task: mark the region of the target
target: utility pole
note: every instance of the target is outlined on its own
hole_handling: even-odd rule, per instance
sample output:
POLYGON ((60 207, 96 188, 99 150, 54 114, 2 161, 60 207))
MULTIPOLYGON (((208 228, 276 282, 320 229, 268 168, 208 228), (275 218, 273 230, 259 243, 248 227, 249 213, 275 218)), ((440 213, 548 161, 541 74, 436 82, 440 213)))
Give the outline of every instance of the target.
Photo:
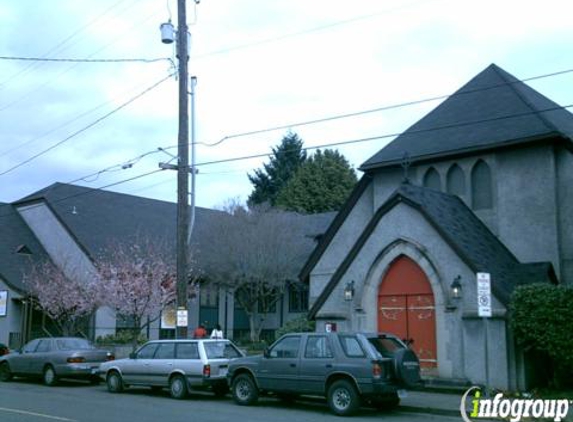
MULTIPOLYGON (((177 314, 176 339, 188 338, 188 311, 187 306, 189 274, 189 257, 191 234, 195 217, 195 178, 196 174, 195 163, 195 141, 194 98, 196 78, 192 77, 191 86, 191 92, 189 92, 189 74, 188 70, 189 52, 189 37, 186 14, 186 0, 177 0, 178 10, 178 28, 175 32, 171 20, 161 25, 162 42, 168 44, 174 42, 174 36, 176 32, 176 53, 178 60, 178 73, 179 87, 178 91, 179 103, 178 136, 178 148, 177 165, 165 163, 159 163, 159 168, 177 170, 177 265, 176 296, 177 314), (191 93, 193 118, 192 125, 192 164, 190 168, 189 164, 189 95, 191 93), (192 173, 191 208, 191 215, 189 208, 189 172, 192 173)), ((199 0, 194 0, 197 5, 199 0)))
MULTIPOLYGON (((189 228, 189 181, 188 177, 189 165, 189 124, 188 107, 188 33, 186 13, 186 0, 178 0, 178 16, 177 47, 179 86, 179 114, 178 137, 177 198, 177 310, 187 310, 188 286, 188 264, 189 246, 188 242, 189 228)), ((188 327, 177 324, 176 338, 188 338, 188 327)))

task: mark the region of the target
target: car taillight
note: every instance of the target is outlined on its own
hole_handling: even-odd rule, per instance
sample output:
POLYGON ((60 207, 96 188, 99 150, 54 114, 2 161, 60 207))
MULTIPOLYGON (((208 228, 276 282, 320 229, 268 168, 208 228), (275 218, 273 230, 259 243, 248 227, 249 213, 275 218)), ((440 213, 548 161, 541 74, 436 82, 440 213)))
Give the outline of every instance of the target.
POLYGON ((84 357, 69 357, 71 358, 67 358, 67 362, 70 363, 84 363, 86 361, 84 357))
POLYGON ((383 370, 382 366, 378 363, 374 363, 372 369, 373 377, 377 379, 381 378, 383 374, 383 370))
POLYGON ((107 353, 106 357, 106 361, 111 361, 115 360, 115 356, 113 354, 109 353, 107 353))
POLYGON ((206 377, 210 377, 211 373, 211 368, 209 364, 203 366, 203 376, 206 377))

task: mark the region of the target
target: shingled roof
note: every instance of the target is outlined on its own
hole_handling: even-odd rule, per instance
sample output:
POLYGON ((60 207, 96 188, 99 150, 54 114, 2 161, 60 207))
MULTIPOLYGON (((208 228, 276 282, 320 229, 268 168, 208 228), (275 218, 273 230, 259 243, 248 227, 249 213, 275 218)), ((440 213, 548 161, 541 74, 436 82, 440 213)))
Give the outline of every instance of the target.
MULTIPOLYGON (((176 246, 176 217, 177 207, 175 203, 151 199, 125 194, 60 183, 56 183, 19 201, 16 206, 44 201, 68 230, 70 234, 92 259, 96 260, 108 254, 115 241, 128 242, 136 242, 140 239, 151 239, 161 241, 167 249, 166 254, 175 258, 176 246)), ((296 215, 296 221, 304 234, 300 246, 302 253, 301 268, 316 244, 314 238, 324 233, 334 216, 334 212, 314 215, 296 215)), ((210 238, 209 228, 221 217, 222 211, 196 207, 196 215, 192 238, 192 247, 200 261, 201 253, 211 249, 203 246, 210 238)))
POLYGON ((31 270, 33 264, 37 259, 44 260, 48 257, 42 246, 14 208, 8 204, 0 204, 0 226, 2 227, 0 238, 0 278, 4 280, 9 286, 17 291, 21 292, 25 291, 25 287, 23 283, 23 275, 31 270))
POLYGON ((376 212, 344 260, 337 269, 330 281, 310 310, 310 316, 314 317, 345 273, 384 215, 399 203, 404 203, 418 210, 473 272, 489 272, 492 276, 492 292, 503 304, 507 304, 516 285, 534 282, 558 282, 551 263, 542 263, 522 264, 466 205, 456 196, 408 184, 402 184, 376 212))
POLYGON ((418 162, 497 148, 549 139, 563 143, 573 151, 573 115, 568 111, 497 66, 493 63, 432 111, 364 163, 360 169, 366 171, 399 164, 402 160, 405 153, 418 162))

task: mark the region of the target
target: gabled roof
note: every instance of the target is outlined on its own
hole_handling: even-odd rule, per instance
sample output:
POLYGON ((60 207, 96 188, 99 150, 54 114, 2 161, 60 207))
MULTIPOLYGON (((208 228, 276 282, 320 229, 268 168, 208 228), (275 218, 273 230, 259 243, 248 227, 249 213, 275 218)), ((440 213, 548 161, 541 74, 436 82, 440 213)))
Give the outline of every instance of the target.
MULTIPOLYGON (((107 254, 115 241, 136 242, 140 239, 152 239, 165 245, 167 256, 176 257, 176 221, 177 205, 173 203, 119 193, 60 183, 56 183, 19 201, 16 207, 43 201, 47 204, 71 235, 84 250, 92 260, 96 260, 107 254)), ((301 255, 305 261, 316 245, 314 237, 323 234, 334 217, 334 212, 314 215, 297 215, 296 219, 304 236, 301 240, 301 255)), ((209 228, 215 225, 224 212, 200 207, 196 207, 196 213, 194 227, 192 234, 192 250, 196 252, 197 259, 201 260, 201 254, 212 249, 204 246, 210 239, 209 228)), ((225 259, 220 256, 216 259, 225 259)))
POLYGON ((43 260, 48 259, 47 254, 37 239, 13 207, 7 204, 0 204, 0 277, 12 288, 20 292, 25 291, 23 280, 23 275, 32 269, 33 263, 37 260, 43 260), (19 253, 23 248, 27 249, 32 254, 19 253))
POLYGON ((573 114, 525 84, 494 64, 492 64, 476 76, 454 94, 365 162, 360 169, 364 171, 399 164, 407 152, 412 160, 421 161, 452 156, 513 145, 551 139, 563 142, 569 149, 573 149, 573 114))
POLYGON ((309 311, 312 319, 317 313, 348 269, 384 215, 401 202, 419 211, 473 272, 489 272, 492 276, 492 292, 503 304, 507 304, 513 291, 517 285, 533 282, 557 282, 551 263, 529 264, 521 264, 517 259, 458 197, 430 189, 403 183, 376 212, 344 260, 337 269, 331 279, 309 311))

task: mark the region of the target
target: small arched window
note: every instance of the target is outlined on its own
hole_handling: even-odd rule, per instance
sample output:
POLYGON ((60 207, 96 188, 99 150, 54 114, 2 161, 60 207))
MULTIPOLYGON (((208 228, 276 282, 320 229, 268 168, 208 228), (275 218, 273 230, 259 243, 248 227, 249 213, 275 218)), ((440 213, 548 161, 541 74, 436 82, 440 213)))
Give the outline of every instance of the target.
POLYGON ((490 209, 493 207, 493 203, 492 180, 490 167, 483 160, 479 160, 474 166, 471 173, 472 191, 472 207, 477 210, 482 209, 490 209))
POLYGON ((425 187, 437 190, 441 190, 441 181, 439 173, 432 167, 428 169, 424 176, 423 183, 424 187, 425 187))
POLYGON ((465 195, 465 176, 463 171, 456 163, 449 168, 447 175, 446 183, 447 187, 447 192, 453 195, 461 196, 465 195))

